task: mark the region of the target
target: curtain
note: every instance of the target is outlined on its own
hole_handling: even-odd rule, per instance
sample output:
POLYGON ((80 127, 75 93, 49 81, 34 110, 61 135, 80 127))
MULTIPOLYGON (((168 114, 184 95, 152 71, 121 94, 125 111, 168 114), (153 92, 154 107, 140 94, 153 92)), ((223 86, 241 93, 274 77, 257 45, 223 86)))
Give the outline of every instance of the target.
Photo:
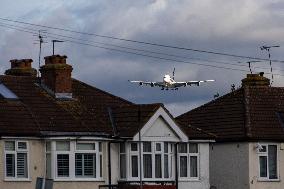
POLYGON ((144 154, 143 157, 143 164, 144 174, 144 178, 152 178, 152 161, 151 154, 144 154))

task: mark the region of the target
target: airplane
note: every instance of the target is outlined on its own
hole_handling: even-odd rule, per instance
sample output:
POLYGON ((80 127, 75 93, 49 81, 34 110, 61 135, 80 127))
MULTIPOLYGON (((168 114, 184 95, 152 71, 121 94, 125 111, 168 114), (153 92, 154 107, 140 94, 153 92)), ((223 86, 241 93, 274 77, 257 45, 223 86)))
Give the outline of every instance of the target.
POLYGON ((134 83, 139 83, 140 86, 144 85, 146 86, 157 87, 161 87, 161 90, 165 90, 163 89, 170 90, 168 89, 174 90, 178 90, 179 87, 183 87, 195 85, 198 86, 200 86, 201 83, 208 82, 212 82, 216 80, 209 80, 191 81, 176 81, 174 80, 175 72, 175 67, 173 71, 173 75, 172 77, 168 74, 164 75, 163 80, 162 82, 143 81, 130 81, 129 79, 129 82, 134 83))

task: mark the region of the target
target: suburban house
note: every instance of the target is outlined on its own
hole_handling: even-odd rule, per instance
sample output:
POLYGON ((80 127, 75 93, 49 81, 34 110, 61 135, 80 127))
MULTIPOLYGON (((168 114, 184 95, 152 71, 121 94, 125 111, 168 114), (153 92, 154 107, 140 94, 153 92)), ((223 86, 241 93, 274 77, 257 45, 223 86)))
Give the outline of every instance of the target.
POLYGON ((212 188, 223 189, 283 189, 284 187, 284 88, 280 87, 271 87, 269 79, 265 78, 262 73, 258 74, 248 74, 246 78, 242 80, 242 87, 229 93, 206 104, 177 117, 178 123, 200 128, 216 135, 216 143, 210 145, 210 183, 212 188))
MULTIPOLYGON (((162 104, 135 104, 77 80, 71 77, 72 66, 66 63, 67 56, 54 55, 45 57, 45 63, 40 69, 41 77, 37 77, 37 70, 32 69, 32 59, 11 60, 11 69, 7 70, 4 75, 0 75, 0 188, 11 189, 35 189, 37 178, 49 178, 45 182, 53 180, 53 189, 66 188, 70 189, 127 188, 139 188, 141 184, 145 188, 174 188, 185 189, 189 188, 202 189, 209 189, 209 143, 215 141, 215 136, 195 127, 185 126, 180 126, 162 104)), ((267 146, 268 151, 272 150, 267 146)))

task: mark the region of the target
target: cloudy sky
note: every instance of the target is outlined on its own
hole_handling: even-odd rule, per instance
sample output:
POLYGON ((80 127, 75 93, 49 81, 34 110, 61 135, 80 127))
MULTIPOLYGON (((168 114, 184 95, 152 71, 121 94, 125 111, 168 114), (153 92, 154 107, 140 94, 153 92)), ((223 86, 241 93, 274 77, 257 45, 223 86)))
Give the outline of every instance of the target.
MULTIPOLYGON (((60 0, 31 0, 21 1, 1 0, 0 18, 4 18, 84 32, 102 35, 167 45, 254 57, 267 58, 267 53, 259 49, 261 45, 279 45, 282 47, 272 49, 272 59, 284 60, 284 1, 278 0, 173 0, 145 0, 141 1, 125 0, 60 0)), ((200 105, 212 100, 216 93, 223 95, 230 91, 231 84, 240 85, 248 70, 247 59, 235 58, 139 44, 116 40, 47 29, 47 32, 84 40, 84 43, 126 51, 137 52, 132 50, 119 48, 117 46, 139 49, 161 53, 157 54, 142 52, 138 53, 165 58, 166 59, 158 59, 99 48, 93 46, 67 42, 56 44, 56 54, 67 54, 69 64, 73 65, 73 77, 136 103, 150 103, 159 102, 164 103, 173 115, 178 115, 200 105), (176 68, 176 80, 192 80, 215 79, 215 83, 205 84, 199 87, 183 88, 177 91, 162 91, 157 88, 142 88, 134 84, 130 84, 127 80, 147 80, 160 81, 165 73, 171 73, 174 67, 176 68), (216 68, 198 65, 195 63, 245 70, 240 71, 216 68), (103 45, 97 43, 107 43, 115 46, 103 45), (173 60, 180 60, 184 62, 178 62, 173 60)), ((30 33, 26 33, 4 27, 8 24, 29 28, 29 31, 35 32, 41 28, 0 20, 0 73, 3 74, 5 70, 9 68, 9 59, 33 58, 34 62, 33 66, 37 68, 38 45, 34 44, 35 37, 30 33)), ((283 63, 273 62, 274 76, 274 86, 283 86, 283 63)), ((269 65, 266 61, 252 64, 254 72, 263 71, 269 73, 269 65)), ((52 51, 51 36, 46 34, 50 38, 46 38, 47 43, 43 45, 43 56, 51 55, 52 51)), ((265 75, 270 78, 270 74, 265 75)))

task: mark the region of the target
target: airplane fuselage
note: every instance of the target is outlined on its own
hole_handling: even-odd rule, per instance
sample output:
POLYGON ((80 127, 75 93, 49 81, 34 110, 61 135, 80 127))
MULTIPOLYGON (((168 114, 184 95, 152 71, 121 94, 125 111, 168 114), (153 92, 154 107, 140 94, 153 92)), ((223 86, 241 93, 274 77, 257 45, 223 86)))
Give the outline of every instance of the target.
POLYGON ((171 78, 170 75, 165 75, 163 79, 164 85, 168 88, 175 88, 174 84, 177 82, 173 81, 175 80, 171 78))

